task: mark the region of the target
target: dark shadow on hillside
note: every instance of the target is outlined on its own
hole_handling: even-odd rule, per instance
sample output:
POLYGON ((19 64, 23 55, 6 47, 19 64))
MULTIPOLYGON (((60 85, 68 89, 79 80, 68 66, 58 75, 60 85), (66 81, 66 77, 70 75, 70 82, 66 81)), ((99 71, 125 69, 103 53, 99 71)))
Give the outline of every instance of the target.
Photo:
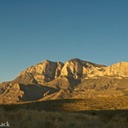
POLYGON ((25 93, 24 94, 22 98, 19 98, 23 101, 31 101, 38 100, 43 97, 43 94, 48 93, 46 94, 50 94, 49 95, 53 93, 58 92, 58 89, 53 88, 45 86, 38 85, 32 84, 25 85, 21 84, 20 85, 21 90, 25 93))
POLYGON ((76 104, 77 107, 78 103, 85 102, 85 100, 68 99, 62 100, 54 100, 38 102, 24 103, 20 104, 4 105, 0 105, 1 119, 0 121, 4 121, 4 123, 7 119, 10 123, 11 127, 16 128, 30 128, 28 127, 35 128, 62 128, 86 128, 84 127, 91 128, 128 128, 128 110, 86 110, 72 109, 67 107, 71 105, 71 106, 76 104))
POLYGON ((42 110, 54 112, 64 112, 79 113, 92 115, 96 116, 94 115, 99 115, 107 117, 111 118, 109 117, 113 116, 117 114, 120 114, 122 116, 127 116, 128 118, 128 109, 111 110, 109 109, 93 110, 80 110, 76 109, 76 110, 68 108, 68 105, 73 104, 75 106, 78 102, 82 103, 80 102, 85 102, 85 100, 69 99, 62 99, 58 100, 53 100, 38 102, 34 102, 18 104, 4 105, 0 105, 0 108, 4 110, 5 111, 16 111, 21 109, 25 110, 29 110, 42 111, 42 110))
POLYGON ((22 103, 18 104, 12 104, 0 105, 0 108, 7 110, 5 111, 10 111, 22 109, 31 110, 35 110, 42 111, 40 110, 53 111, 67 111, 65 110, 63 105, 66 103, 67 104, 73 103, 78 100, 63 99, 61 101, 61 99, 59 100, 53 100, 45 101, 37 102, 33 102, 25 103, 25 102, 21 104, 22 103))

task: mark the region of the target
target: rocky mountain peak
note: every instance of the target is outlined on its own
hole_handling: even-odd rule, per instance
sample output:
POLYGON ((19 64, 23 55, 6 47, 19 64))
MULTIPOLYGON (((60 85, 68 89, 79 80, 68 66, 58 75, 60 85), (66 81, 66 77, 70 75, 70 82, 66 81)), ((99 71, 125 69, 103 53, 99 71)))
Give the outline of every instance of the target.
POLYGON ((110 66, 101 65, 93 63, 88 61, 84 61, 77 58, 75 58, 70 60, 69 60, 64 63, 60 62, 55 62, 47 60, 43 61, 42 62, 28 68, 19 74, 19 75, 16 79, 19 83, 19 81, 22 83, 31 83, 42 84, 46 83, 63 76, 70 79, 71 78, 75 80, 83 78, 89 78, 105 76, 116 76, 127 77, 128 75, 128 62, 122 62, 114 64, 110 66))
POLYGON ((42 84, 46 82, 48 82, 56 78, 60 75, 60 72, 63 66, 63 63, 59 62, 54 62, 47 60, 44 61, 28 68, 24 71, 20 73, 18 77, 17 78, 17 79, 26 83, 32 82, 35 83, 42 84))
POLYGON ((98 70, 106 66, 102 65, 101 65, 93 63, 88 61, 84 61, 77 58, 73 59, 72 59, 68 61, 64 64, 64 66, 61 71, 61 75, 62 75, 74 78, 75 79, 81 79, 83 77, 88 77, 92 76, 96 74, 98 70))
POLYGON ((102 92, 107 95, 107 90, 111 89, 109 90, 113 91, 114 90, 117 94, 121 95, 125 95, 126 94, 128 89, 127 85, 128 81, 128 62, 122 62, 114 64, 110 66, 108 66, 97 64, 87 61, 81 60, 77 58, 76 58, 69 60, 64 63, 60 62, 55 62, 47 60, 41 62, 28 68, 20 73, 18 77, 14 80, 9 82, 5 82, 0 84, 0 103, 4 103, 6 102, 8 103, 20 101, 24 101, 28 100, 29 101, 41 99, 45 100, 50 99, 55 99, 59 98, 70 97, 72 94, 72 97, 79 97, 81 98, 86 96, 90 96, 90 93, 87 93, 88 89, 91 93, 97 92, 92 96, 96 95, 99 96, 101 93, 100 91, 106 91, 106 92, 102 92), (84 96, 83 94, 84 91, 84 96))
POLYGON ((107 67, 105 73, 104 72, 105 75, 116 76, 128 77, 128 62, 120 62, 118 63, 117 63, 107 67))
POLYGON ((86 61, 81 60, 77 58, 75 58, 70 60, 69 60, 64 63, 60 62, 55 62, 47 60, 43 61, 42 62, 28 68, 19 74, 19 75, 16 79, 16 80, 21 82, 22 83, 30 83, 43 84, 47 82, 49 82, 59 77, 63 76, 68 78, 77 79, 81 79, 82 76, 86 76, 93 70, 98 69, 105 66, 101 65, 100 65, 86 61))

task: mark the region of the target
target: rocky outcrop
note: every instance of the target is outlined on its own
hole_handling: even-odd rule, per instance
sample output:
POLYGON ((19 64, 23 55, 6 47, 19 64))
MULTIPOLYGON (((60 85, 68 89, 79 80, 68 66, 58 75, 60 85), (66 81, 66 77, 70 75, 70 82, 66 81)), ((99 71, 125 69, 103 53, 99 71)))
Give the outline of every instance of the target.
POLYGON ((128 62, 121 62, 114 64, 110 66, 106 67, 104 74, 104 75, 113 76, 127 77, 128 77, 128 62))
MULTIPOLYGON (((47 60, 35 65, 28 68, 24 71, 20 73, 18 77, 16 79, 17 82, 28 84, 32 83, 39 84, 44 84, 48 82, 52 81, 60 77, 64 77, 75 80, 81 79, 82 77, 86 77, 90 75, 91 75, 92 72, 96 72, 98 70, 102 67, 104 67, 105 66, 96 64, 86 61, 81 60, 76 58, 68 61, 64 63, 60 62, 55 62, 49 61, 47 60)), ((93 74, 94 76, 94 73, 93 74)))
POLYGON ((88 78, 101 77, 107 76, 108 77, 113 77, 117 78, 128 77, 128 62, 121 62, 114 64, 110 66, 103 67, 97 68, 97 67, 90 69, 88 70, 90 70, 87 74, 88 78))
POLYGON ((63 67, 63 63, 59 62, 54 62, 46 60, 47 61, 44 61, 34 66, 32 66, 28 68, 24 71, 20 73, 18 77, 17 76, 16 80, 21 82, 22 83, 32 83, 41 84, 51 81, 59 76, 62 68, 63 67))
POLYGON ((0 103, 14 103, 18 102, 20 98, 23 98, 21 97, 25 94, 24 93, 20 88, 20 87, 19 83, 5 83, 0 86, 1 87, 0 90, 0 103))
POLYGON ((0 86, 0 103, 13 103, 23 101, 45 100, 60 98, 70 98, 77 97, 82 98, 85 96, 93 96, 95 91, 95 96, 101 96, 102 93, 107 95, 108 96, 107 94, 111 93, 113 95, 117 95, 116 92, 120 95, 127 95, 128 93, 128 84, 127 86, 128 78, 128 62, 122 62, 108 66, 101 65, 86 61, 84 61, 76 58, 74 59, 68 60, 68 61, 64 63, 60 62, 54 62, 47 60, 44 61, 28 68, 19 74, 17 78, 14 80, 9 82, 1 83, 0 86), (79 95, 75 94, 78 93, 79 95), (110 91, 105 91, 108 90, 110 91))
POLYGON ((95 67, 96 68, 100 67, 100 65, 97 65, 90 62, 79 60, 81 59, 73 59, 68 61, 64 64, 64 65, 61 71, 61 76, 65 76, 74 78, 75 79, 79 79, 83 76, 87 76, 91 69, 92 71, 95 67))

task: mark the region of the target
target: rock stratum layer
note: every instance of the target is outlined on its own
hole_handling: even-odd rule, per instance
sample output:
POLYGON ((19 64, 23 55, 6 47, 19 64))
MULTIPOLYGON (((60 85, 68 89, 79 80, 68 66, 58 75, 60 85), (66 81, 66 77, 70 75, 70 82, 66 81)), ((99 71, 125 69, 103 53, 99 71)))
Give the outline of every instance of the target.
POLYGON ((19 74, 16 79, 13 80, 9 82, 4 82, 0 84, 0 103, 13 103, 29 101, 40 101, 44 100, 65 99, 80 99, 98 97, 106 97, 127 96, 128 94, 128 62, 122 62, 114 64, 110 66, 108 66, 97 64, 90 62, 81 60, 76 58, 77 59, 72 59, 64 63, 60 62, 54 62, 47 60, 44 61, 28 68, 19 74))

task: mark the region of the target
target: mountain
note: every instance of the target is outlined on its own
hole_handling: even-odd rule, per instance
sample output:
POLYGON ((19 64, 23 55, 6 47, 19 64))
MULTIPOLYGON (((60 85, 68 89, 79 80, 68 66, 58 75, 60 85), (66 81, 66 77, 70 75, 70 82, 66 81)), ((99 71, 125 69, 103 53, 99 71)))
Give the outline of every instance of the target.
POLYGON ((107 66, 86 61, 77 58, 69 60, 68 61, 64 63, 60 62, 54 62, 47 60, 44 61, 28 68, 20 73, 17 77, 17 78, 9 82, 4 82, 0 84, 0 103, 15 103, 29 101, 41 101, 45 100, 64 99, 78 99, 102 97, 108 97, 127 96, 128 94, 128 62, 121 62, 114 64, 110 66, 107 66))

